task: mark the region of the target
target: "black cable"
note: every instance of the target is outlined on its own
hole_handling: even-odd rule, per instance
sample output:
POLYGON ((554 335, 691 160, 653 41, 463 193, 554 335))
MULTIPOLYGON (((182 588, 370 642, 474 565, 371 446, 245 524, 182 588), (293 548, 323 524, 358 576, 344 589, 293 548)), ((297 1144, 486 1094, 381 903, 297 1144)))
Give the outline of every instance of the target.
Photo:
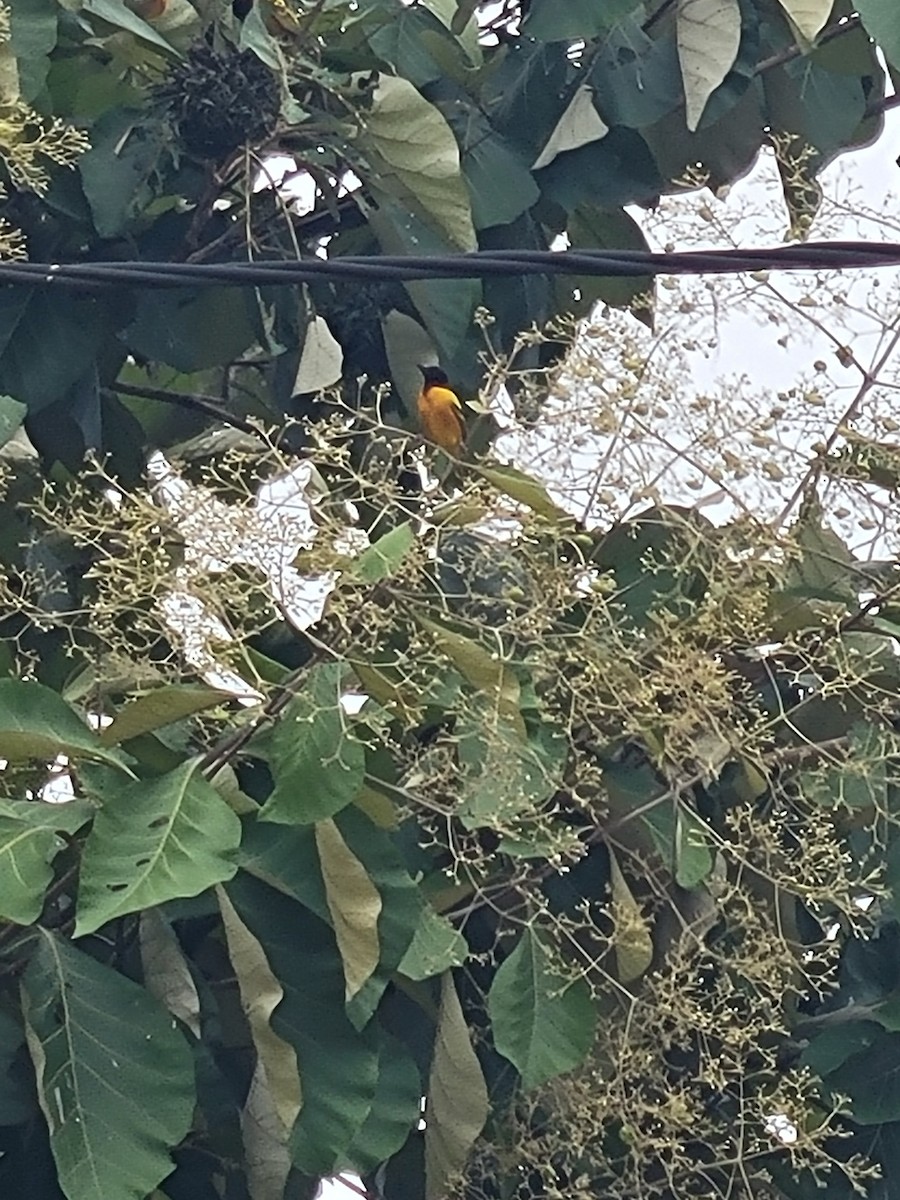
POLYGON ((85 262, 52 264, 12 262, 0 263, 0 284, 96 289, 111 286, 175 288, 203 285, 242 286, 291 285, 323 277, 338 281, 414 280, 555 274, 632 277, 663 274, 680 275, 724 274, 764 270, 833 270, 900 265, 900 243, 837 241, 759 249, 733 249, 661 253, 630 250, 537 251, 525 250, 478 251, 449 256, 348 256, 340 258, 218 263, 137 262, 85 262))

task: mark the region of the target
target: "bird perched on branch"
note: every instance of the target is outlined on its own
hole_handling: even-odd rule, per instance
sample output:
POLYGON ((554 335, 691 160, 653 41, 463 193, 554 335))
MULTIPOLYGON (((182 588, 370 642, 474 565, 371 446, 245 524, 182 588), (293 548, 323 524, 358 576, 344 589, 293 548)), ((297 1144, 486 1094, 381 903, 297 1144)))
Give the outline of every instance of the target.
POLYGON ((451 455, 458 456, 461 447, 465 441, 465 423, 462 405, 458 397, 450 387, 448 377, 443 370, 435 366, 419 365, 423 378, 423 384, 417 400, 419 418, 425 436, 451 455))

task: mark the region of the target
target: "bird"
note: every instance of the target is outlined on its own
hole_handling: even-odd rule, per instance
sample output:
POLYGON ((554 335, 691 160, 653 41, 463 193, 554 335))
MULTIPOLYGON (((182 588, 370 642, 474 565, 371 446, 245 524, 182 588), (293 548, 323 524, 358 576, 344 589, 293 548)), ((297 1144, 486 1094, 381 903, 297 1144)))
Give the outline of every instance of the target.
POLYGON ((466 431, 462 405, 459 398, 449 385, 448 375, 440 368, 432 365, 418 365, 423 377, 423 384, 417 400, 418 414, 423 431, 428 439, 453 456, 457 456, 465 440, 466 431))

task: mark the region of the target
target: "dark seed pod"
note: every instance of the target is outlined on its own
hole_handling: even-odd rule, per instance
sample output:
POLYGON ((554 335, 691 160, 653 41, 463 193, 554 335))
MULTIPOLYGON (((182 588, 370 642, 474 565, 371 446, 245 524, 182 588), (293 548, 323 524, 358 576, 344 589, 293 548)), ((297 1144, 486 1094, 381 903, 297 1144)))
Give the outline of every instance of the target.
POLYGON ((153 104, 169 122, 186 152, 204 159, 221 160, 245 143, 258 144, 274 129, 280 109, 279 83, 275 75, 251 50, 240 51, 230 48, 215 50, 204 40, 190 48, 184 60, 177 64, 153 90, 153 104))

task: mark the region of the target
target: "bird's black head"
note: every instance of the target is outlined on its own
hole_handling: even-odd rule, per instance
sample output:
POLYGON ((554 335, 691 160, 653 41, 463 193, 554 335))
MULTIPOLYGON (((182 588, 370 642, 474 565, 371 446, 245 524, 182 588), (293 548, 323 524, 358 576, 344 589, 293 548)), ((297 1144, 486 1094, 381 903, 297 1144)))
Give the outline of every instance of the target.
POLYGON ((433 385, 446 386, 449 382, 447 374, 439 367, 432 365, 423 365, 419 364, 418 369, 422 374, 425 385, 433 385))

